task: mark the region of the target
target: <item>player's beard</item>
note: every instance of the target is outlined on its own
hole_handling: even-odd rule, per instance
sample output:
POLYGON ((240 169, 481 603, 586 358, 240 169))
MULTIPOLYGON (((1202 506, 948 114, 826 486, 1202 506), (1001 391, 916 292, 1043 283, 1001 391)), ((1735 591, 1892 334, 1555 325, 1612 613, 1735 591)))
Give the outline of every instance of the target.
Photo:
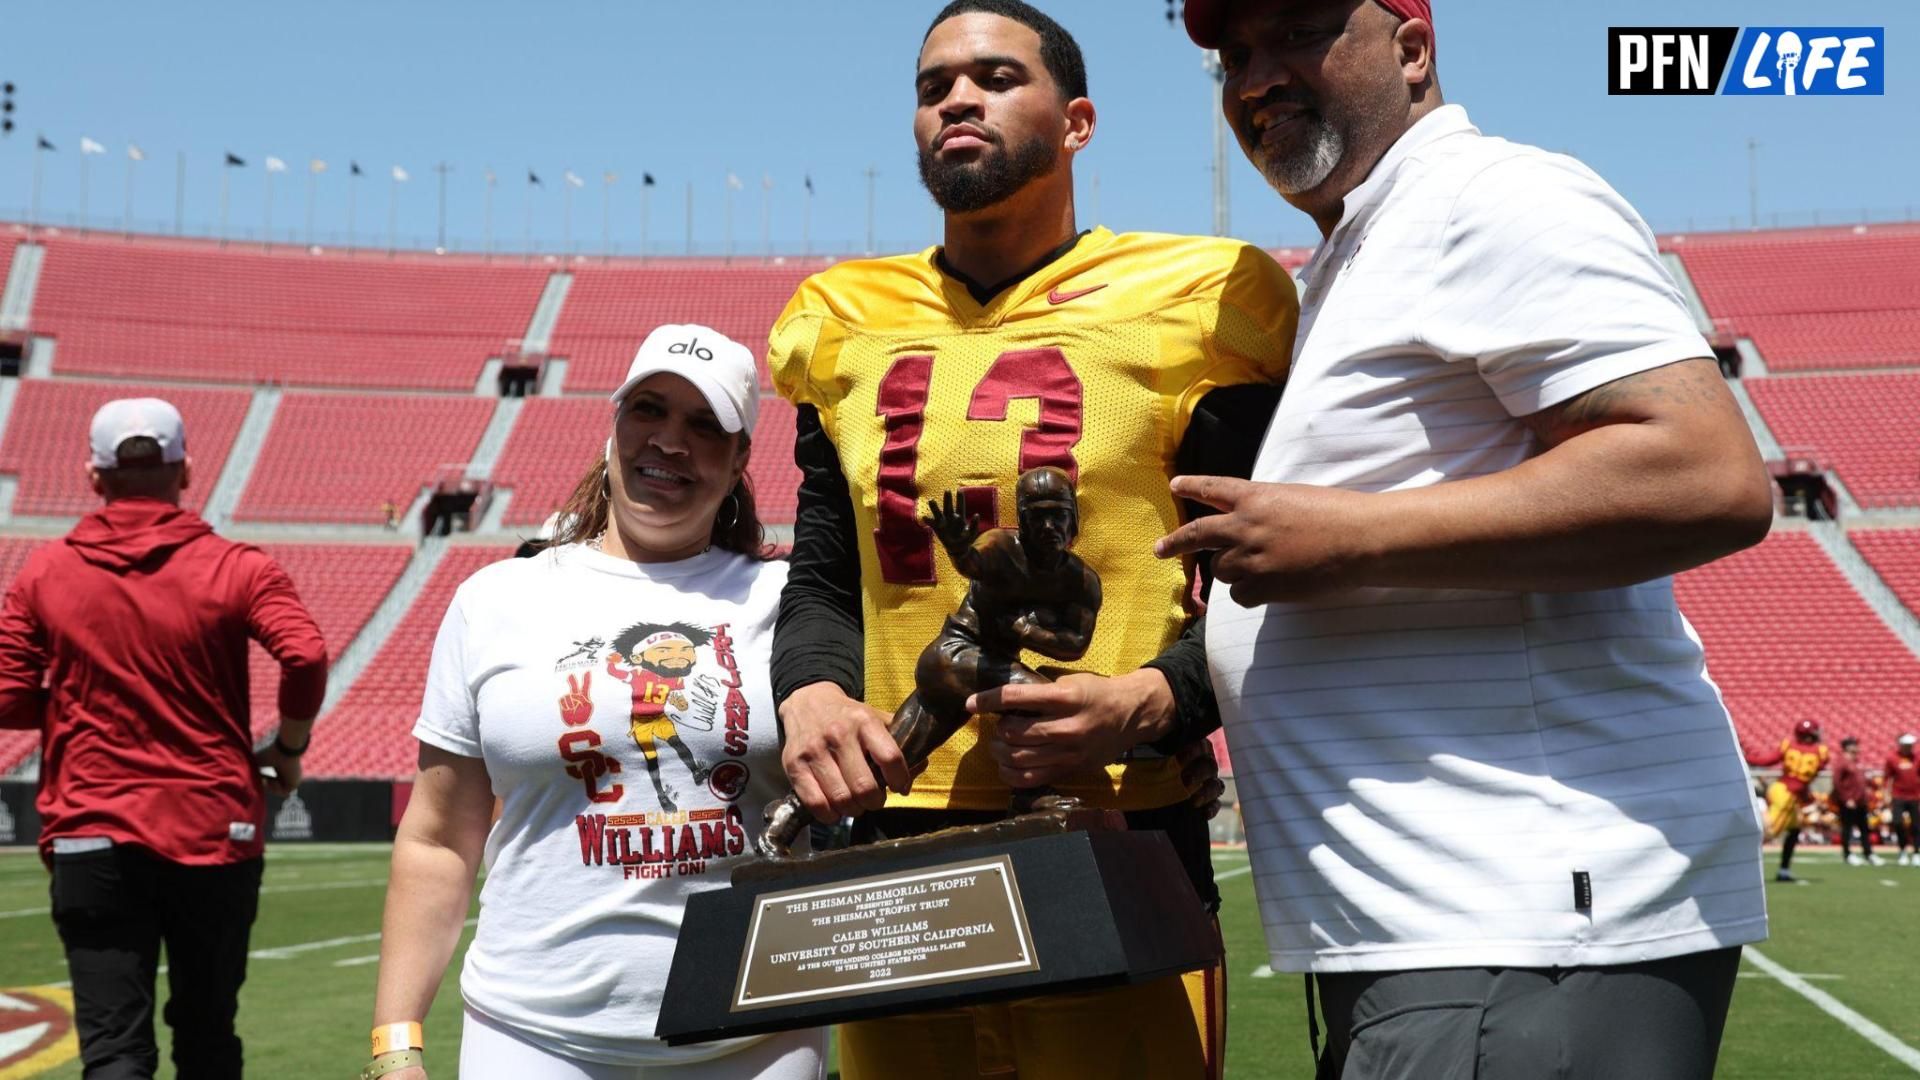
POLYGON ((1031 182, 1052 172, 1058 165, 1060 151, 1044 137, 1036 136, 1009 149, 996 140, 991 150, 972 161, 949 163, 940 161, 934 149, 921 149, 918 155, 918 167, 923 184, 938 206, 948 213, 968 213, 994 206, 1020 191, 1031 182))

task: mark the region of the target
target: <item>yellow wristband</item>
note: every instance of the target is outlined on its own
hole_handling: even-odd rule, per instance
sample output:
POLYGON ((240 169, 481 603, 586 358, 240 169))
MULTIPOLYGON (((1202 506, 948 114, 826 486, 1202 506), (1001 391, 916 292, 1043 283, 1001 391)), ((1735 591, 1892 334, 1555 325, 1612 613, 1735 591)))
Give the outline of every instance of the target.
POLYGON ((378 1025, 373 1028, 371 1034, 372 1056, 376 1057, 391 1052, 410 1049, 424 1049, 422 1024, 418 1021, 378 1025))
POLYGON ((360 1080, 377 1080, 390 1074, 412 1067, 424 1067, 424 1056, 420 1049, 404 1049, 376 1056, 363 1067, 359 1075, 360 1080))

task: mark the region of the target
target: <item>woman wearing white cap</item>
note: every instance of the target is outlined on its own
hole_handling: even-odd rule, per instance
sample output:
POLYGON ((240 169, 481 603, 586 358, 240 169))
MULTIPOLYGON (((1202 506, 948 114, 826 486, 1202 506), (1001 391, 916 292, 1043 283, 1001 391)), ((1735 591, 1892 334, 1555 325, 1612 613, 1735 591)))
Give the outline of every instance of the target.
POLYGON ((647 336, 614 400, 610 439, 559 515, 553 545, 535 556, 487 566, 459 587, 438 635, 419 722, 420 768, 395 844, 383 933, 369 1077, 418 1080, 426 1075, 422 1024, 458 941, 478 868, 486 865, 480 920, 459 980, 466 1009, 458 1071, 463 1080, 735 1080, 814 1080, 823 1073, 824 1031, 808 1031, 672 1048, 652 1036, 687 894, 724 885, 784 782, 766 664, 786 564, 768 560, 745 473, 759 392, 753 357, 744 347, 705 327, 669 325, 647 336))

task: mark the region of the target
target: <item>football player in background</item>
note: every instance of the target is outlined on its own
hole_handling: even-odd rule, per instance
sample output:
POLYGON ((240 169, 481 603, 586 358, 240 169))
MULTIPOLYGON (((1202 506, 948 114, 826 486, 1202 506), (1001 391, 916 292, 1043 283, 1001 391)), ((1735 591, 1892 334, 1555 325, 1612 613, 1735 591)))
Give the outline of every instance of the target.
POLYGON ((1777 749, 1763 753, 1747 753, 1747 763, 1756 766, 1781 765, 1782 775, 1767 788, 1766 839, 1782 838, 1782 853, 1775 880, 1785 882, 1796 881, 1789 868, 1799 837, 1800 808, 1812 800, 1811 784, 1829 761, 1831 750, 1821 742, 1821 728, 1817 721, 1804 719, 1796 724, 1790 737, 1782 740, 1777 749))
POLYGON ((1889 816, 1899 850, 1897 861, 1900 866, 1920 864, 1920 836, 1916 836, 1916 825, 1920 825, 1920 767, 1916 767, 1915 756, 1916 737, 1909 732, 1898 737, 1896 752, 1885 761, 1885 778, 1891 807, 1889 816))
MULTIPOLYGON (((798 406, 796 460, 803 472, 791 566, 775 644, 774 673, 787 772, 803 802, 822 821, 857 814, 856 840, 912 835, 1005 816, 1012 788, 1044 787, 1128 814, 1130 828, 1167 830, 1204 903, 1216 907, 1203 809, 1213 791, 1192 792, 1178 755, 1218 723, 1199 630, 1193 624, 1197 562, 1155 564, 1152 541, 1190 512, 1169 495, 1170 476, 1215 468, 1246 476, 1289 363, 1298 307, 1290 278, 1265 252, 1234 240, 1081 230, 1074 215, 1072 159, 1093 137, 1096 118, 1078 45, 1053 19, 1016 0, 958 0, 935 17, 916 62, 914 129, 924 184, 945 213, 945 244, 913 255, 843 263, 804 282, 772 332, 769 364, 778 390, 798 406), (1013 521, 1015 478, 1042 465, 1071 477, 1086 521, 1075 551, 1099 574, 1106 599, 1089 650, 1055 683, 984 690, 968 703, 976 719, 935 751, 924 774, 912 781, 886 725, 913 687, 915 661, 967 590, 919 516, 925 498, 952 489, 986 528, 1013 521)), ((986 1075, 1193 1078, 1219 1076, 1224 1006, 1217 970, 1124 988, 849 1024, 840 1029, 845 1079, 986 1075)))

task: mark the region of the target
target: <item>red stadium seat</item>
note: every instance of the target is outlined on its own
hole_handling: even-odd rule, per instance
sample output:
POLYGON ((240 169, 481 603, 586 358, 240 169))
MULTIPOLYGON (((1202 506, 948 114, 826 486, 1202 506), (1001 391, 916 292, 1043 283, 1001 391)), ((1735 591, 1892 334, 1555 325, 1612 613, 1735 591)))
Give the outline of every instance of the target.
POLYGON ((405 510, 442 464, 463 464, 471 458, 497 403, 493 400, 464 396, 382 396, 323 393, 290 393, 283 397, 253 474, 233 516, 240 521, 381 523, 387 501, 405 510))
POLYGON ((1859 735, 1870 755, 1890 746, 1897 732, 1920 716, 1920 662, 1866 604, 1808 533, 1776 533, 1756 547, 1678 576, 1674 585, 1680 608, 1705 643, 1709 675, 1722 691, 1743 742, 1755 749, 1776 744, 1797 720, 1809 717, 1822 723, 1831 742, 1846 734, 1859 735))
POLYGON ((417 744, 410 732, 419 712, 433 642, 456 587, 481 567, 511 556, 511 548, 452 546, 379 653, 336 707, 316 725, 316 741, 305 763, 308 776, 321 777, 405 778, 415 772, 417 744))
POLYGON ((268 382, 296 385, 471 390, 486 360, 523 336, 549 274, 544 266, 415 255, 310 253, 296 247, 267 252, 183 240, 57 235, 44 240, 47 252, 31 317, 32 332, 56 338, 55 369, 61 374, 171 378, 244 384, 268 382))
POLYGON ((1811 450, 1815 458, 1830 465, 1863 508, 1920 506, 1920 374, 1824 375, 1742 380, 1778 442, 1784 447, 1811 450))
POLYGON ((1752 338, 1772 371, 1892 367, 1920 364, 1920 225, 1890 225, 1855 228, 1694 235, 1668 239, 1664 246, 1680 256, 1707 311, 1722 328, 1752 338))
POLYGON ((147 385, 118 382, 76 382, 22 379, 0 448, 0 473, 17 474, 20 483, 12 512, 31 515, 80 516, 100 506, 100 498, 88 487, 84 469, 88 460, 88 432, 92 414, 108 399, 151 396, 167 399, 179 409, 186 424, 188 452, 194 464, 193 480, 183 497, 184 505, 199 511, 217 482, 252 399, 246 390, 147 385))

